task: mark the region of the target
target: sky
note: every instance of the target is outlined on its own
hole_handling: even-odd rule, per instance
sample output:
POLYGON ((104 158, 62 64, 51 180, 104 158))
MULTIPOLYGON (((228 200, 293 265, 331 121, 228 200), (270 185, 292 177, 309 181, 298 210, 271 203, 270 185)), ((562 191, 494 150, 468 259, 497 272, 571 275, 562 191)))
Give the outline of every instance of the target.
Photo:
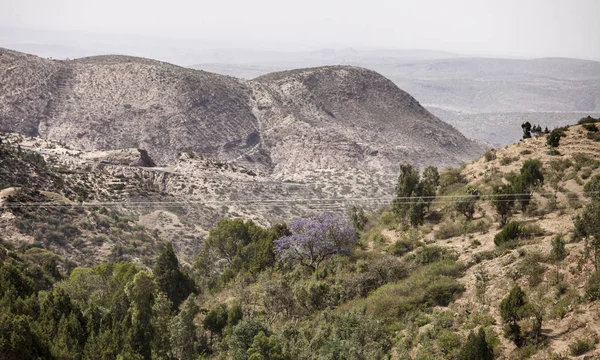
POLYGON ((289 51, 329 48, 348 48, 429 49, 479 56, 516 57, 523 58, 556 56, 600 60, 600 0, 366 0, 109 0, 0 0, 0 33, 4 43, 23 41, 18 36, 8 32, 7 28, 47 30, 60 30, 65 36, 40 37, 26 40, 65 46, 67 35, 101 34, 123 41, 140 37, 147 39, 161 39, 162 43, 177 40, 207 47, 289 51))

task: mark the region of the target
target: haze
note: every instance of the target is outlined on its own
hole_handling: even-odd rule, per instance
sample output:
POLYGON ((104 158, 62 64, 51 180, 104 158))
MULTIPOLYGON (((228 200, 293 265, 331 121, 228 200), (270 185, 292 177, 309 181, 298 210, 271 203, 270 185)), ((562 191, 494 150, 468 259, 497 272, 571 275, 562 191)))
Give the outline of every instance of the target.
MULTIPOLYGON (((477 56, 512 57, 569 57, 600 60, 600 2, 595 0, 513 0, 493 1, 471 0, 450 1, 442 0, 409 1, 387 0, 356 1, 348 0, 315 0, 293 1, 269 0, 243 1, 239 0, 207 1, 174 0, 168 1, 146 0, 106 0, 100 1, 62 0, 0 0, 0 46, 44 45, 77 47, 85 55, 115 50, 118 42, 120 52, 150 56, 165 59, 170 47, 182 47, 194 51, 209 48, 239 48, 260 50, 301 51, 325 48, 343 48, 430 49, 477 56), (145 45, 146 51, 135 51, 145 45)), ((178 62, 195 61, 177 58, 178 62)))

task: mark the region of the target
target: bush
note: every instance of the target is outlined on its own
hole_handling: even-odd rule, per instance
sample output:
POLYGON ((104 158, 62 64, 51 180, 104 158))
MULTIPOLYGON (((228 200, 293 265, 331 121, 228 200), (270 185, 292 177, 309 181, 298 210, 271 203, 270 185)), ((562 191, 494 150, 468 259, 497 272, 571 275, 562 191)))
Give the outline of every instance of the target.
POLYGON ((588 124, 598 122, 600 121, 600 119, 595 119, 590 116, 586 116, 588 117, 582 118, 580 119, 577 124, 581 125, 584 124, 588 124))
POLYGON ((583 127, 586 130, 592 132, 596 132, 598 131, 598 127, 594 124, 584 124, 583 127))
POLYGON ((439 240, 442 239, 446 239, 458 236, 462 234, 462 227, 459 223, 453 222, 445 222, 439 225, 439 229, 435 232, 434 237, 439 240))
POLYGON ((600 200, 600 174, 598 174, 594 176, 585 184, 584 188, 584 192, 585 192, 587 197, 592 198, 590 199, 600 200))
POLYGON ((566 251, 564 238, 562 234, 559 234, 553 238, 551 244, 552 247, 551 252, 551 258, 555 261, 560 261, 564 259, 566 257, 567 253, 566 251))
POLYGON ((391 251, 393 255, 400 256, 401 256, 413 250, 414 248, 414 242, 408 239, 399 239, 392 247, 391 251))
POLYGON ((491 149, 493 150, 486 151, 484 154, 485 161, 487 162, 495 160, 497 158, 496 151, 497 150, 491 149))
POLYGON ((519 239, 525 235, 525 230, 523 226, 519 223, 513 221, 506 224, 503 228, 494 238, 494 244, 497 246, 501 246, 506 245, 519 239))
POLYGON ((244 360, 248 359, 247 351, 253 344, 255 336, 262 332, 267 336, 270 336, 270 331, 260 322, 253 319, 243 320, 233 328, 232 333, 229 337, 228 346, 229 344, 229 356, 235 360, 244 360))
POLYGON ((574 342, 569 345, 569 353, 573 356, 579 356, 584 354, 593 349, 594 345, 592 341, 588 340, 580 339, 576 339, 574 342))
POLYGON ((585 290, 586 296, 590 301, 594 301, 600 299, 600 272, 596 270, 588 280, 586 284, 585 290))
POLYGON ((505 156, 500 159, 500 164, 504 166, 508 165, 514 162, 519 160, 519 157, 511 157, 505 156))

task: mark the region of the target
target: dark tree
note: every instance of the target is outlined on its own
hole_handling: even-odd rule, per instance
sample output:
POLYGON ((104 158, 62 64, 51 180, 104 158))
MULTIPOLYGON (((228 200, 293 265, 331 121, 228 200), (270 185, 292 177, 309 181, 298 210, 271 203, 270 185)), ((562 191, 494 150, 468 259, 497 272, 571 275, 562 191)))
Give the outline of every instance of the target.
POLYGON ((464 215, 469 221, 472 219, 476 209, 475 205, 480 196, 479 192, 476 188, 468 187, 463 195, 459 198, 455 204, 456 210, 464 215))
POLYGON ((547 144, 551 147, 558 147, 560 143, 561 133, 561 131, 555 129, 547 135, 547 144))
POLYGON ((368 220, 366 216, 363 208, 359 206, 352 206, 350 214, 350 218, 355 228, 360 231, 364 230, 364 228, 368 220))
POLYGON ((493 187, 493 197, 491 201, 496 210, 501 217, 501 223, 503 226, 507 222, 510 217, 512 210, 514 206, 514 202, 515 198, 513 189, 514 188, 510 185, 497 186, 497 185, 493 187))
POLYGON ((216 335, 220 336, 222 333, 222 331, 228 323, 228 311, 226 305, 222 304, 215 309, 209 311, 205 318, 203 323, 204 327, 210 331, 212 336, 216 335))
POLYGON ((508 296, 501 301, 500 306, 500 313, 505 325, 504 333, 505 337, 515 342, 516 345, 520 347, 522 338, 520 325, 517 323, 527 315, 527 302, 526 295, 518 285, 512 288, 508 296))
POLYGON ((526 122, 521 125, 523 132, 523 139, 531 138, 532 125, 528 122, 526 122))
POLYGON ((159 290, 167 295, 173 306, 175 311, 179 306, 191 293, 195 292, 195 284, 187 275, 181 271, 178 260, 175 254, 171 243, 167 243, 160 253, 153 270, 159 290))
POLYGON ((411 205, 412 198, 416 196, 420 196, 422 191, 420 184, 420 175, 417 169, 415 169, 411 164, 401 165, 400 174, 397 181, 396 190, 396 197, 393 204, 393 209, 396 214, 403 217, 407 215, 411 205))
POLYGON ((459 360, 491 360, 494 358, 493 349, 487 341, 485 331, 480 327, 477 334, 470 332, 466 343, 459 354, 457 358, 459 360))

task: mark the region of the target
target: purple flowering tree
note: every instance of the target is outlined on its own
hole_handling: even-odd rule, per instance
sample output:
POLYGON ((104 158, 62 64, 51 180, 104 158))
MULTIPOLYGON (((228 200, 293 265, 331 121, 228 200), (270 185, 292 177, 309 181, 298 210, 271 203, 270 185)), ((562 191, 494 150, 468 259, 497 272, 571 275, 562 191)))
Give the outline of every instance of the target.
POLYGON ((288 261, 297 263, 310 268, 316 272, 320 263, 327 258, 335 254, 349 255, 356 240, 356 231, 350 220, 346 219, 342 219, 330 213, 324 213, 311 218, 298 218, 291 222, 290 227, 292 235, 283 237, 275 241, 275 251, 279 261, 288 261))

